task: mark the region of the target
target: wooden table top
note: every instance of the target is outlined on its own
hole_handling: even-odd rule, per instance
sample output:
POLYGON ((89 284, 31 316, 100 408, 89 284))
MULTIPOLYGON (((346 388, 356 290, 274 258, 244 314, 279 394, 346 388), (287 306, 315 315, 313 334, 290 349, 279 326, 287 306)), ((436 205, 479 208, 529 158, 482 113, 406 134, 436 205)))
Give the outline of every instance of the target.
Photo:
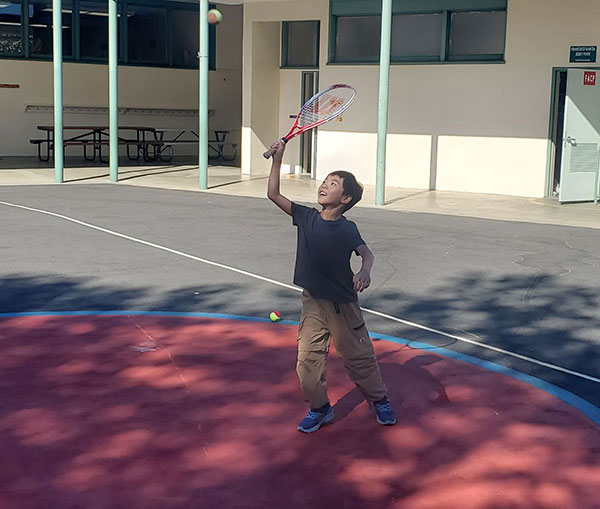
MULTIPOLYGON (((110 130, 109 126, 63 126, 63 130, 87 130, 91 131, 110 130)), ((142 130, 153 131, 157 130, 153 127, 145 126, 118 126, 118 130, 142 130)), ((37 129, 43 131, 54 131, 54 126, 37 126, 37 129)))

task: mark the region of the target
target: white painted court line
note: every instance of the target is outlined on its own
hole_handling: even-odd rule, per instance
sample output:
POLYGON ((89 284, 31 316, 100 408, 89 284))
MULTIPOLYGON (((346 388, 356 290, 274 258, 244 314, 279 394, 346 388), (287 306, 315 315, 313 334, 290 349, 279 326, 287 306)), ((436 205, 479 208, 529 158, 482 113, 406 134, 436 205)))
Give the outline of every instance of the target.
MULTIPOLYGON (((0 205, 36 212, 61 219, 92 229, 146 246, 154 248, 192 260, 227 270, 269 283, 295 291, 302 292, 301 288, 240 269, 189 254, 164 246, 150 242, 104 228, 60 214, 49 211, 12 203, 0 201, 0 205)), ((513 352, 470 339, 452 334, 374 310, 366 308, 361 308, 364 312, 435 334, 490 350, 531 363, 594 382, 600 383, 600 379, 595 377, 513 352)))

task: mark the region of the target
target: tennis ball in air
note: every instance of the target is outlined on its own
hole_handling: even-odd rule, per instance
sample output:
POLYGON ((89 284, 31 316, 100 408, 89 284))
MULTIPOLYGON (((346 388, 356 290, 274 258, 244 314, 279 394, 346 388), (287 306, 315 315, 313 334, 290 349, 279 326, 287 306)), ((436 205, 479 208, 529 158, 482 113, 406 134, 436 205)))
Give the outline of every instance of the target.
POLYGON ((276 322, 280 320, 281 320, 281 316, 279 312, 278 311, 274 311, 270 313, 270 318, 272 322, 276 322))
POLYGON ((222 13, 217 9, 210 9, 208 12, 208 22, 213 25, 217 25, 218 24, 222 21, 223 17, 222 13))

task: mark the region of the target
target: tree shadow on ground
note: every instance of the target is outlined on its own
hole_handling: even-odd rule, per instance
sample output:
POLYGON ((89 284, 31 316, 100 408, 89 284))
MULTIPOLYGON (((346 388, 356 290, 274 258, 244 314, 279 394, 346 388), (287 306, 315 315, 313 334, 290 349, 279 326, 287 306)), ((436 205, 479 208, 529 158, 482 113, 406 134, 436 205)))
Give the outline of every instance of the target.
MULTIPOLYGON (((468 507, 484 509, 572 507, 593 508, 600 485, 600 434, 597 427, 566 404, 519 381, 430 353, 383 341, 375 342, 382 371, 400 418, 397 427, 380 428, 347 378, 339 360, 332 356, 327 379, 337 415, 334 423, 309 436, 294 430, 303 408, 294 371, 296 330, 290 325, 132 315, 115 317, 17 317, 0 319, 0 445, 6 456, 0 469, 0 504, 9 507, 282 507, 405 508, 468 507)), ((462 309, 461 292, 481 287, 480 319, 507 341, 516 330, 515 347, 541 336, 528 330, 542 326, 554 349, 562 350, 563 357, 598 359, 592 345, 578 338, 595 320, 587 311, 599 299, 592 291, 572 288, 571 301, 530 298, 527 317, 496 300, 488 292, 522 292, 522 281, 515 278, 487 279, 470 277, 465 286, 440 287, 435 299, 412 302, 414 313, 433 314, 429 322, 440 328, 462 309), (549 322, 538 317, 542 310, 556 319, 549 322)), ((149 289, 93 286, 89 280, 15 277, 3 279, 0 311, 136 309, 149 289)), ((236 303, 245 289, 227 285, 198 288, 197 312, 222 312, 227 301, 236 303)), ((178 290, 154 299, 154 310, 172 310, 180 307, 178 290)), ((248 315, 255 305, 246 297, 248 315)))
MULTIPOLYGON (((596 289, 565 284, 558 276, 540 272, 530 279, 511 275, 490 277, 482 273, 471 272, 460 277, 450 278, 448 282, 433 289, 430 296, 417 298, 395 292, 383 291, 369 297, 367 306, 446 332, 598 378, 600 362, 600 292, 596 289), (394 310, 394 302, 401 311, 394 310)), ((597 383, 511 357, 504 354, 458 342, 455 347, 462 351, 523 371, 577 393, 600 406, 600 394, 597 383)), ((442 346, 448 338, 429 334, 398 324, 394 335, 442 346)))
MULTIPOLYGON (((172 312, 237 313, 252 316, 262 316, 267 317, 270 311, 263 302, 256 302, 248 285, 238 284, 195 284, 166 291, 161 291, 155 287, 129 287, 125 285, 109 285, 93 277, 58 277, 52 274, 36 276, 16 274, 0 278, 0 313, 7 313, 41 311, 100 311, 123 310, 156 310, 172 312)), ((291 291, 277 296, 276 302, 279 310, 284 311, 284 316, 296 319, 298 314, 298 296, 291 291)))

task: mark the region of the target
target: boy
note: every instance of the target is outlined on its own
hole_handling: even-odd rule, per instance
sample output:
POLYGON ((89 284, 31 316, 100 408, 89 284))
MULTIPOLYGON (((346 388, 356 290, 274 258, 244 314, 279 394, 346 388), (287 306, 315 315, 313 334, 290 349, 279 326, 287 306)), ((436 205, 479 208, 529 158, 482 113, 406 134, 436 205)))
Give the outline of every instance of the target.
POLYGON ((299 431, 309 433, 316 431, 324 424, 333 420, 333 410, 328 400, 326 382, 326 363, 331 337, 349 375, 367 401, 374 405, 378 424, 393 425, 397 421, 386 395, 387 389, 382 380, 372 344, 362 316, 357 294, 370 286, 370 272, 375 258, 362 239, 355 224, 342 215, 361 199, 363 190, 351 173, 339 171, 329 174, 318 190, 318 202, 322 207, 321 212, 292 202, 280 193, 280 171, 285 145, 281 140, 271 147, 275 150, 268 185, 268 198, 294 219, 293 223, 298 229, 298 236, 294 283, 303 288, 301 321, 299 326, 297 370, 304 399, 310 404, 310 410, 298 426, 299 431), (350 260, 353 251, 362 257, 362 269, 356 274, 351 273, 350 260))

